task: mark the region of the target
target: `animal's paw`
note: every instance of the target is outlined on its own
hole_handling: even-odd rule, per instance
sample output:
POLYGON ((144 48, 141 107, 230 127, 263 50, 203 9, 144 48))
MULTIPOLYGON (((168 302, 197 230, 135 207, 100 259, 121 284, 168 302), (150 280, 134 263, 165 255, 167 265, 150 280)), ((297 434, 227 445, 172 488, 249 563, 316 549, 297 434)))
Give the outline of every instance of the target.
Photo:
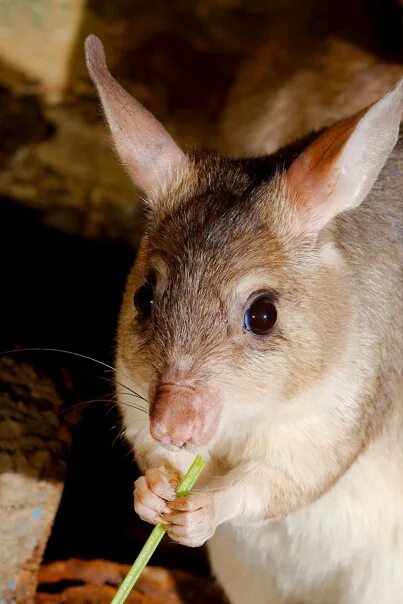
POLYGON ((166 524, 167 522, 161 515, 167 512, 171 512, 166 503, 175 499, 175 488, 178 482, 179 477, 175 474, 163 468, 150 469, 142 476, 135 481, 134 498, 134 506, 135 510, 142 520, 155 524, 160 522, 166 524))
POLYGON ((180 497, 168 502, 167 505, 169 511, 163 514, 163 519, 169 523, 166 526, 167 532, 171 539, 183 545, 191 547, 195 547, 203 545, 214 533, 217 525, 215 521, 214 498, 213 494, 204 492, 190 494, 188 497, 180 497))

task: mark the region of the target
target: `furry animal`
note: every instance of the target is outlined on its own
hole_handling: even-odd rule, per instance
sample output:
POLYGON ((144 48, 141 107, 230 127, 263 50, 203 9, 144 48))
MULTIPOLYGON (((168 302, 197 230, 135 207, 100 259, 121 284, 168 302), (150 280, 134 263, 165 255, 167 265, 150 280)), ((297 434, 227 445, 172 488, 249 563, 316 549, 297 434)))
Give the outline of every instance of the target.
POLYGON ((101 41, 90 35, 86 43, 88 69, 97 88, 118 154, 137 187, 147 195, 148 225, 124 295, 119 325, 116 361, 118 377, 150 402, 147 416, 123 404, 133 399, 120 393, 126 433, 144 475, 135 484, 135 509, 145 521, 165 522, 170 538, 190 547, 207 543, 213 570, 232 604, 371 604, 383 602, 398 604, 402 596, 403 484, 401 378, 402 325, 401 260, 402 142, 396 145, 403 104, 403 82, 376 103, 328 129, 275 154, 252 159, 229 159, 213 153, 188 154, 180 149, 158 121, 118 84, 107 70, 101 41), (174 488, 179 475, 189 466, 197 449, 210 461, 200 489, 185 499, 175 499, 174 488))

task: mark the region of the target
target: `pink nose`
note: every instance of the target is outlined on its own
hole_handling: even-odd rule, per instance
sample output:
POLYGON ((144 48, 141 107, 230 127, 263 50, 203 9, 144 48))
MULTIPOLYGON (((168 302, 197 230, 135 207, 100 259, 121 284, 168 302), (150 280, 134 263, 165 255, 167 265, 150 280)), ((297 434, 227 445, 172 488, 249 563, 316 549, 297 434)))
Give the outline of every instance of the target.
POLYGON ((200 395, 195 390, 190 387, 167 384, 163 384, 157 390, 156 395, 151 407, 150 414, 150 431, 153 438, 165 445, 174 445, 178 447, 182 447, 191 441, 197 427, 200 422, 202 412, 200 395))
POLYGON ((173 445, 178 447, 182 447, 191 441, 193 433, 192 427, 188 426, 183 427, 181 425, 177 428, 171 429, 168 435, 167 429, 164 424, 156 423, 157 424, 152 423, 150 431, 153 438, 158 441, 163 445, 173 445))

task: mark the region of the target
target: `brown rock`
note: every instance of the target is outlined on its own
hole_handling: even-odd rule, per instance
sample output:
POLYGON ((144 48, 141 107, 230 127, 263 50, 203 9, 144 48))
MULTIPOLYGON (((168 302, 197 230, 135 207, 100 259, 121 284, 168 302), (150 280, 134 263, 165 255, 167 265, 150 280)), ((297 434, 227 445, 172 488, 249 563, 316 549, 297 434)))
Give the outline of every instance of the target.
POLYGON ((84 62, 83 45, 85 33, 94 32, 103 38, 111 69, 126 88, 155 113, 182 144, 207 144, 215 127, 215 122, 237 65, 248 50, 256 46, 257 30, 263 35, 266 13, 271 13, 264 0, 257 0, 252 3, 243 0, 195 2, 154 0, 148 3, 119 0, 115 2, 74 0, 70 2, 15 0, 0 2, 0 85, 4 85, 6 100, 2 105, 0 96, 0 123, 6 128, 4 158, 0 149, 0 194, 44 211, 47 222, 66 231, 94 238, 103 237, 124 238, 136 245, 141 229, 140 199, 112 152, 93 85, 89 81, 84 62), (49 124, 44 134, 36 131, 41 124, 49 124), (16 109, 10 117, 10 106, 16 109))
MULTIPOLYGON (((116 591, 116 587, 120 584, 130 567, 122 564, 101 560, 86 561, 74 559, 51 563, 42 567, 39 574, 39 587, 35 602, 37 604, 51 604, 55 603, 66 604, 109 604, 116 591), (67 582, 74 584, 63 588, 67 582), (56 588, 60 583, 60 590, 56 588)), ((207 604, 224 604, 225 600, 219 589, 209 580, 193 576, 183 571, 174 571, 152 566, 146 568, 127 600, 128 604, 207 604)))
POLYGON ((76 36, 83 17, 84 0, 68 0, 70 1, 45 0, 31 2, 26 0, 3 0, 0 4, 0 55, 3 61, 22 72, 28 77, 40 82, 43 91, 51 98, 58 99, 66 85, 69 76, 71 56, 76 36))

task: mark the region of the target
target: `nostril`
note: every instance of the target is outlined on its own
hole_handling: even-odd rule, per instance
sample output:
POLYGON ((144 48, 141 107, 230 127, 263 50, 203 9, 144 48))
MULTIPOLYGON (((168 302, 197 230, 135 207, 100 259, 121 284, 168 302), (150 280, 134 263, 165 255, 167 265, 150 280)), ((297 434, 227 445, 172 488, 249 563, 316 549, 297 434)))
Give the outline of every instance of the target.
POLYGON ((189 443, 191 439, 190 438, 185 440, 183 439, 172 439, 171 443, 175 446, 180 448, 189 443))
POLYGON ((151 435, 153 438, 164 446, 172 444, 172 440, 171 439, 168 435, 161 432, 162 431, 155 430, 151 430, 151 435))
POLYGON ((164 446, 172 445, 181 448, 186 444, 191 441, 191 434, 170 434, 165 426, 159 425, 155 427, 151 426, 151 434, 153 438, 164 446))

